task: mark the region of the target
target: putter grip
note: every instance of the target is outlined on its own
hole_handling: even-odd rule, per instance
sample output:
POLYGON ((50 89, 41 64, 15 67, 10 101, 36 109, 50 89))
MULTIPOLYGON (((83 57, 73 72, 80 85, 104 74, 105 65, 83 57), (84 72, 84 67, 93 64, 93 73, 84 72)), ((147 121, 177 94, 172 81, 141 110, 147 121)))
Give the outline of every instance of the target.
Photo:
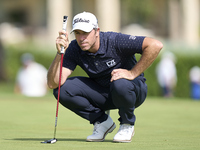
MULTIPOLYGON (((68 16, 64 16, 63 19, 63 25, 62 30, 66 31, 67 26, 67 22, 68 16)), ((61 52, 59 53, 64 54, 64 47, 62 45, 61 50, 61 52)))

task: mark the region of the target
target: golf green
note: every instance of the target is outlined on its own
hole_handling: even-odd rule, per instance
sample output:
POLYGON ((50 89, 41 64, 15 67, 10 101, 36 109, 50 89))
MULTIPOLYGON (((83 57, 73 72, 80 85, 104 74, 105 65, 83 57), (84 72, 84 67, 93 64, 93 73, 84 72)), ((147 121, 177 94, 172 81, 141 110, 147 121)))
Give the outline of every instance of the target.
POLYGON ((88 149, 97 150, 128 150, 132 149, 145 150, 200 150, 200 101, 196 101, 188 99, 180 99, 176 98, 168 99, 157 97, 148 97, 145 102, 145 103, 135 110, 136 117, 135 134, 131 143, 113 143, 112 140, 114 136, 117 132, 119 127, 118 116, 117 110, 111 110, 111 116, 117 127, 112 133, 108 134, 104 142, 85 142, 86 137, 91 134, 92 134, 93 126, 83 119, 66 109, 61 105, 59 105, 58 123, 56 137, 59 140, 53 144, 41 144, 42 141, 53 138, 55 121, 56 101, 51 94, 41 98, 30 98, 23 96, 11 94, 1 94, 0 99, 0 150, 55 150, 59 149, 80 150, 90 150, 88 149))

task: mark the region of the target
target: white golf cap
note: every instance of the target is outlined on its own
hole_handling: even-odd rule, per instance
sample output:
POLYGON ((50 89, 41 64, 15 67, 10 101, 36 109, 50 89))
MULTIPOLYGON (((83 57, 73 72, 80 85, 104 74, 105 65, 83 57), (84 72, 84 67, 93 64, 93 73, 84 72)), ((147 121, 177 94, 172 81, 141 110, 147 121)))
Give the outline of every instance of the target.
POLYGON ((98 28, 98 21, 96 17, 96 16, 91 13, 87 12, 82 12, 84 13, 80 13, 75 16, 74 16, 72 24, 73 28, 71 31, 71 33, 75 30, 81 30, 85 32, 89 32, 93 30, 91 29, 98 28))

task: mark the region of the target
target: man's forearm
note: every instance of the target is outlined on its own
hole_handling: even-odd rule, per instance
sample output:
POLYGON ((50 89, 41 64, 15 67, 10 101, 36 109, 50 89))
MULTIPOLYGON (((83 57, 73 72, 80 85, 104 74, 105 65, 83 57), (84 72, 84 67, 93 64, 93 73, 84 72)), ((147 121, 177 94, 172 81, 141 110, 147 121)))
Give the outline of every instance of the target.
POLYGON ((144 47, 142 55, 140 59, 137 64, 133 67, 131 71, 134 77, 135 78, 145 71, 153 62, 157 57, 159 53, 163 46, 161 42, 155 40, 155 42, 153 39, 153 42, 151 44, 146 47, 144 47))
POLYGON ((53 89, 58 87, 59 81, 59 71, 60 67, 61 55, 57 54, 52 63, 50 67, 49 68, 47 75, 47 83, 49 87, 49 88, 53 89))

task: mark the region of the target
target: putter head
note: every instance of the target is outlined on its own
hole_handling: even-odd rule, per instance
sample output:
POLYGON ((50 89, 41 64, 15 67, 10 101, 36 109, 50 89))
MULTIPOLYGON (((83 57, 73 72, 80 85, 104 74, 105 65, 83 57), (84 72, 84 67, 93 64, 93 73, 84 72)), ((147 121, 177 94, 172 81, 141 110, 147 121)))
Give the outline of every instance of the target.
POLYGON ((47 143, 52 144, 57 142, 57 139, 55 138, 41 142, 42 143, 47 143))

